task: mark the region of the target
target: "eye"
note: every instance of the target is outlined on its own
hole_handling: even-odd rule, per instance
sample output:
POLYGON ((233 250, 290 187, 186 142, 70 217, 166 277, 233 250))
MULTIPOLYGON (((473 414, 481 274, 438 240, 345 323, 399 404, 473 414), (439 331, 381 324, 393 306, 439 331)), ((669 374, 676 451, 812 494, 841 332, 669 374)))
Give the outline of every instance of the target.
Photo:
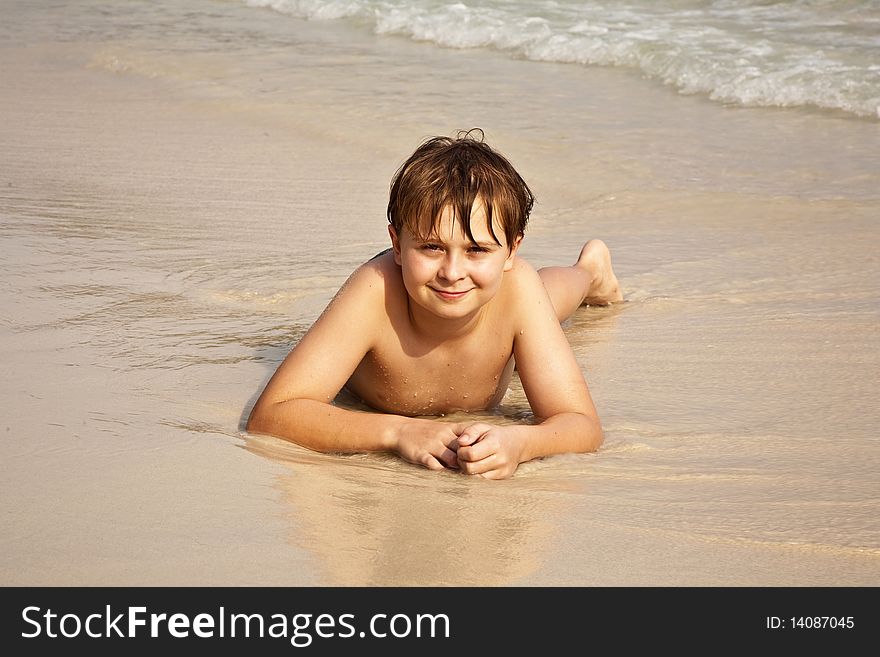
POLYGON ((432 252, 433 251, 440 251, 441 247, 437 244, 433 243, 426 243, 420 246, 421 250, 432 252))
POLYGON ((488 248, 476 245, 472 245, 474 246, 469 247, 468 252, 474 254, 484 254, 489 252, 488 248))

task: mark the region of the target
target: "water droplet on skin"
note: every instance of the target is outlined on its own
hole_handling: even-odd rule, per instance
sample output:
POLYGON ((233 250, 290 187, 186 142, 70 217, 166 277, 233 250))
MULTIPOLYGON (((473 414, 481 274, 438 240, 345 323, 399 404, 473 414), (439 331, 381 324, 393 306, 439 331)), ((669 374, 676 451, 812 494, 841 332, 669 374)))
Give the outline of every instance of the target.
POLYGON ((454 391, 454 387, 453 386, 449 386, 449 389, 450 391, 454 391))
POLYGON ((520 330, 519 333, 521 335, 525 334, 524 333, 524 330, 520 330))
POLYGON ((466 399, 470 396, 469 395, 468 393, 464 393, 463 396, 464 399, 466 399))
POLYGON ((414 392, 412 395, 413 398, 416 398, 417 397, 417 393, 414 392))

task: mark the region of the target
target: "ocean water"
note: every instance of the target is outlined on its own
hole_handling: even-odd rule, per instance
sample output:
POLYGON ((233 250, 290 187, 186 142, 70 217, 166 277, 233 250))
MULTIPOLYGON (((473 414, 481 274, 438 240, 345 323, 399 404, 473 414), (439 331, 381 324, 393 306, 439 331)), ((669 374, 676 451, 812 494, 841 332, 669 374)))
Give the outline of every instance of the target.
POLYGON ((704 94, 720 102, 748 106, 812 106, 839 110, 859 116, 880 119, 880 4, 874 0, 704 0, 650 1, 614 0, 594 2, 579 0, 518 1, 482 0, 467 2, 372 0, 242 0, 251 7, 267 7, 292 16, 320 21, 345 19, 368 26, 380 35, 399 35, 452 48, 492 48, 526 60, 631 68, 687 94, 704 94))
MULTIPOLYGON (((880 581, 878 366, 880 362, 880 184, 875 2, 423 3, 242 2, 231 0, 0 2, 0 234, 2 402, 6 425, 0 482, 0 583, 223 584, 877 585, 880 581), (388 455, 324 455, 243 431, 245 418, 265 382, 353 268, 387 245, 384 211, 391 174, 424 137, 476 126, 516 164, 539 198, 521 252, 537 266, 571 261, 586 238, 601 237, 610 245, 627 302, 609 309, 584 308, 564 326, 602 416, 607 441, 596 455, 567 455, 524 464, 513 479, 499 483, 422 470, 388 455)), ((530 419, 529 403, 515 380, 500 410, 476 416, 502 424, 530 419)))

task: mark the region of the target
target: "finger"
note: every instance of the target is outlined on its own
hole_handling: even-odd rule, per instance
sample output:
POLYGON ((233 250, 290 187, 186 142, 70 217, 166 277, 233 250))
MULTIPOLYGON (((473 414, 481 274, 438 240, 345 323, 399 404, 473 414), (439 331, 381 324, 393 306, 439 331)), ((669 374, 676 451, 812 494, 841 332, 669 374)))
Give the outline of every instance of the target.
POLYGON ((452 430, 456 435, 460 435, 467 427, 472 426, 473 422, 458 422, 456 423, 451 423, 450 426, 452 430))
POLYGON ((473 425, 470 423, 456 423, 451 426, 452 430, 452 434, 449 440, 446 444, 447 448, 453 451, 457 451, 462 443, 460 434, 468 427, 473 425))
POLYGON ((445 443, 445 446, 450 450, 454 452, 458 450, 459 444, 459 437, 457 434, 453 434, 445 443))
POLYGON ((459 435, 458 440, 459 445, 471 445, 477 442, 487 433, 492 429, 492 426, 484 423, 476 423, 465 427, 459 435))
POLYGON ((495 440, 482 440, 471 445, 460 447, 457 451, 458 461, 462 460, 472 462, 477 462, 489 457, 498 451, 498 447, 495 440))
POLYGON ((470 461, 459 459, 459 466, 461 470, 467 474, 473 475, 477 475, 485 473, 497 468, 498 466, 497 459, 495 459, 493 454, 486 458, 476 461, 470 461))
POLYGON ((458 435, 467 432, 467 433, 482 434, 492 428, 492 425, 484 422, 468 422, 464 423, 458 423, 456 427, 458 435))
POLYGON ((436 458, 446 467, 455 469, 459 469, 458 461, 456 452, 450 449, 446 449, 436 458))
POLYGON ((430 454, 426 454, 420 461, 423 466, 431 470, 441 470, 445 469, 444 466, 437 458, 430 454))

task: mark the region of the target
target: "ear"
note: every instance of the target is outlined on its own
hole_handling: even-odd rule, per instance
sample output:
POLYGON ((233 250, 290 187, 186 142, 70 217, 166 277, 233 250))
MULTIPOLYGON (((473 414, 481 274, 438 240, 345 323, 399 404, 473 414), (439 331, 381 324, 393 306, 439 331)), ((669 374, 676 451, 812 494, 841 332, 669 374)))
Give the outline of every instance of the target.
POLYGON ((515 240, 503 267, 503 271, 509 271, 512 269, 517 252, 523 238, 521 233, 515 240))
POLYGON ((401 265, 401 259, 400 242, 399 237, 393 225, 389 224, 388 229, 389 234, 392 244, 392 248, 395 262, 397 265, 401 265))

